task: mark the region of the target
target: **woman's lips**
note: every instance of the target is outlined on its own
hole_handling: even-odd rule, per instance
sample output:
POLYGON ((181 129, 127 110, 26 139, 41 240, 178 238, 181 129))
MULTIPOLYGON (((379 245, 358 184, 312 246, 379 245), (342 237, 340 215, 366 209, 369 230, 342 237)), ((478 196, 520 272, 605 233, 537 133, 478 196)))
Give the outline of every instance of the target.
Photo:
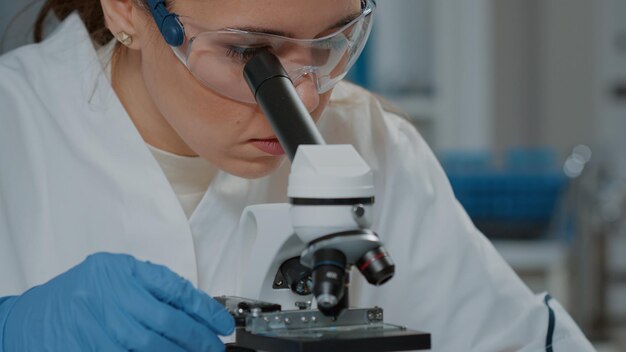
POLYGON ((260 150, 269 154, 278 156, 286 154, 277 138, 271 139, 254 139, 250 141, 251 144, 260 150))

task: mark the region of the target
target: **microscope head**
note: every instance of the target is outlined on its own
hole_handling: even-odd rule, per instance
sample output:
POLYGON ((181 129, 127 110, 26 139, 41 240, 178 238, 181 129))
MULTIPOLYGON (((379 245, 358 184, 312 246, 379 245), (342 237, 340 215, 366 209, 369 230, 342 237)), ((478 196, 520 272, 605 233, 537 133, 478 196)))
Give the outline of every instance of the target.
POLYGON ((301 255, 301 263, 312 270, 313 293, 316 299, 318 307, 322 313, 335 316, 348 306, 346 291, 349 280, 347 276, 352 266, 356 265, 370 283, 379 285, 389 280, 393 275, 395 267, 388 254, 376 234, 369 230, 373 220, 374 190, 374 178, 371 170, 352 145, 300 145, 293 161, 289 181, 288 194, 291 205, 291 223, 298 237, 307 245, 301 255))

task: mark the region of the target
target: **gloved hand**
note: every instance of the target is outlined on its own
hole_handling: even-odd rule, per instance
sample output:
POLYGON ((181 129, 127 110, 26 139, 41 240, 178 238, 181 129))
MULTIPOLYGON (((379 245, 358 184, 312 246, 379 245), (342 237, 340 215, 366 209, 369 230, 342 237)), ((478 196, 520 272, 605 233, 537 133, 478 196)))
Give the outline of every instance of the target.
POLYGON ((2 308, 11 305, 4 317, 0 315, 0 351, 9 352, 18 351, 224 351, 224 345, 216 335, 230 335, 234 328, 234 319, 221 305, 207 295, 196 289, 187 281, 163 266, 139 261, 128 255, 100 253, 90 256, 80 264, 43 285, 35 287, 21 295, 2 302, 2 308))

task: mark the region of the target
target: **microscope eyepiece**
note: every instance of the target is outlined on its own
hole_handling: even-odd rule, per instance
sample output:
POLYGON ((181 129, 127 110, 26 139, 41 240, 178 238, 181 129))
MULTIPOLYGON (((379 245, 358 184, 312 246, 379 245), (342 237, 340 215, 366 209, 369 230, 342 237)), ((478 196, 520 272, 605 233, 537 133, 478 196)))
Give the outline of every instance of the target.
POLYGON ((338 304, 343 301, 345 290, 345 274, 347 262, 345 254, 335 249, 321 249, 314 254, 313 277, 313 293, 316 299, 319 309, 324 315, 335 316, 344 308, 338 304))
POLYGON ((395 265, 392 260, 387 251, 382 245, 366 252, 356 264, 359 270, 370 284, 377 286, 384 284, 392 278, 395 272, 395 265))
POLYGON ((323 145, 325 142, 315 123, 298 94, 291 80, 277 57, 268 52, 263 52, 252 58, 244 67, 244 77, 255 96, 257 102, 276 134, 289 159, 293 161, 299 145, 323 145))

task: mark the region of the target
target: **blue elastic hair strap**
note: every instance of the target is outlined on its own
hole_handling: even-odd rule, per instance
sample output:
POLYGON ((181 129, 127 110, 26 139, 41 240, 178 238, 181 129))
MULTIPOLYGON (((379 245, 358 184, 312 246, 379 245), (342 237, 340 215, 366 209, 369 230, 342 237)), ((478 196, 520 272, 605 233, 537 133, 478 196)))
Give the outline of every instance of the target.
POLYGON ((553 352, 552 343, 553 345, 553 337, 555 326, 555 314, 552 308, 550 307, 549 302, 552 298, 549 293, 544 298, 544 302, 548 309, 549 318, 547 335, 546 340, 546 352, 553 352))
POLYGON ((150 11, 161 33, 165 40, 170 46, 177 47, 181 46, 184 43, 185 35, 184 27, 180 21, 177 14, 168 12, 164 0, 147 0, 150 11))

